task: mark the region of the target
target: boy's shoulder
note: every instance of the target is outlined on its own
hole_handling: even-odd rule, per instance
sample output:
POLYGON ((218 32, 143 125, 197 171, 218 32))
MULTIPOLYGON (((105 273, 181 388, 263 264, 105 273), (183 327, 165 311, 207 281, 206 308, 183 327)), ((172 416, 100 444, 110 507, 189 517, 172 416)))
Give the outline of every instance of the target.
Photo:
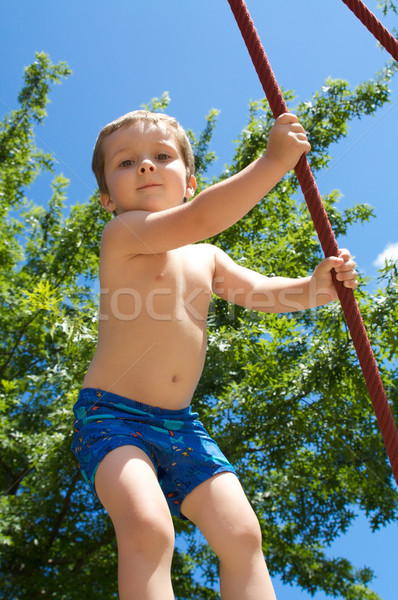
POLYGON ((170 257, 175 256, 177 260, 181 260, 185 265, 193 271, 206 263, 210 264, 214 263, 216 254, 218 250, 217 247, 209 243, 203 242, 205 243, 200 243, 190 244, 175 248, 167 252, 170 257))
POLYGON ((120 287, 127 288, 133 280, 135 287, 139 282, 150 286, 154 284, 161 286, 174 280, 185 287, 194 285, 207 288, 211 287, 215 272, 217 248, 209 243, 197 243, 175 248, 159 254, 151 253, 131 255, 131 256, 114 253, 109 249, 101 249, 99 271, 101 286, 108 288, 120 287))
POLYGON ((178 227, 170 218, 170 210, 164 218, 161 211, 155 213, 139 210, 122 213, 107 223, 103 230, 101 240, 101 255, 132 258, 137 255, 161 254, 179 248, 187 248, 191 246, 191 242, 194 247, 200 247, 202 252, 211 253, 214 247, 210 243, 196 242, 192 241, 192 237, 181 223, 178 227))
MULTIPOLYGON (((144 219, 146 214, 142 211, 135 211, 135 215, 133 212, 129 213, 129 219, 114 218, 107 223, 103 230, 101 238, 101 255, 104 259, 104 256, 125 254, 129 259, 134 258, 134 255, 154 255, 158 253, 148 245, 146 245, 144 240, 140 239, 140 252, 131 252, 136 244, 132 243, 139 235, 134 221, 140 222, 144 219)), ((163 252, 174 251, 183 254, 194 254, 197 256, 213 256, 218 249, 213 244, 206 242, 199 242, 191 244, 167 248, 163 252)))
POLYGON ((177 248, 171 251, 189 260, 196 261, 194 260, 203 261, 214 261, 215 257, 219 250, 220 249, 210 243, 204 242, 199 243, 191 244, 177 248))

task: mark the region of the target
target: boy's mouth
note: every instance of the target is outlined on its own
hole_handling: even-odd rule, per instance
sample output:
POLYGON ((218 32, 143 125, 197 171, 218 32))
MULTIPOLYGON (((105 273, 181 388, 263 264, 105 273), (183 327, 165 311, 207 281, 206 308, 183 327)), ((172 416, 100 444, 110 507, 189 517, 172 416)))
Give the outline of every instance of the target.
POLYGON ((148 183, 141 186, 136 189, 141 190, 146 189, 154 187, 160 187, 160 184, 152 183, 148 183))

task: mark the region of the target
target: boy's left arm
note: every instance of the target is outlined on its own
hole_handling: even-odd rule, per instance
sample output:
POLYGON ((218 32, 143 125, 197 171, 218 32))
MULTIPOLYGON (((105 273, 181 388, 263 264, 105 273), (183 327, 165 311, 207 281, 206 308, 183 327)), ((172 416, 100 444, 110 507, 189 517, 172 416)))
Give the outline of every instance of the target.
POLYGON ((336 278, 346 287, 354 290, 358 286, 356 266, 347 249, 340 250, 338 256, 325 259, 318 265, 311 276, 303 278, 269 277, 238 265, 220 249, 215 250, 215 274, 213 282, 213 292, 220 297, 228 301, 252 310, 276 313, 294 312, 311 308, 325 304, 338 298, 332 279, 332 269, 336 271, 336 278))

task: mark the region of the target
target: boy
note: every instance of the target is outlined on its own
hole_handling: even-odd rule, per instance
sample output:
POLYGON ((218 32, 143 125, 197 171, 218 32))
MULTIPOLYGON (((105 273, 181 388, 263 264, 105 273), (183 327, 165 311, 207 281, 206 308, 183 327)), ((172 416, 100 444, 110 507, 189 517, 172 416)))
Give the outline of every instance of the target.
POLYGON ((113 520, 117 539, 120 600, 172 600, 174 596, 169 576, 175 536, 170 513, 196 523, 220 559, 220 587, 223 600, 269 600, 275 597, 263 556, 260 526, 230 464, 191 411, 190 403, 203 367, 206 349, 206 319, 212 293, 248 308, 271 312, 286 312, 316 306, 337 299, 330 272, 335 269, 338 279, 353 290, 357 286, 355 266, 346 250, 321 262, 310 277, 295 280, 281 277, 269 278, 237 265, 221 250, 209 244, 192 244, 217 234, 239 220, 311 149, 304 131, 293 114, 280 115, 271 131, 266 153, 236 175, 205 190, 189 203, 196 189, 192 151, 181 125, 165 115, 135 110, 105 127, 97 139, 92 166, 98 181, 102 206, 117 217, 106 225, 101 242, 100 269, 101 295, 98 345, 75 407, 76 421, 74 447, 83 474, 113 520))

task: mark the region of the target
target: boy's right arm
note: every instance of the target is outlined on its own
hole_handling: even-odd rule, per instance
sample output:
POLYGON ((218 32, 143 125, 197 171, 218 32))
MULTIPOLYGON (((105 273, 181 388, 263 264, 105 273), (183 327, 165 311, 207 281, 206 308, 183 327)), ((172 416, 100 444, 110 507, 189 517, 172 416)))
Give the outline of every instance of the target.
POLYGON ((287 113, 278 117, 270 133, 266 153, 240 172, 226 180, 209 187, 187 204, 153 213, 142 211, 129 211, 120 215, 106 226, 103 238, 105 244, 109 241, 114 249, 129 255, 159 253, 212 237, 234 224, 254 207, 280 180, 284 175, 296 165, 302 154, 311 150, 305 133, 296 116, 287 113))

